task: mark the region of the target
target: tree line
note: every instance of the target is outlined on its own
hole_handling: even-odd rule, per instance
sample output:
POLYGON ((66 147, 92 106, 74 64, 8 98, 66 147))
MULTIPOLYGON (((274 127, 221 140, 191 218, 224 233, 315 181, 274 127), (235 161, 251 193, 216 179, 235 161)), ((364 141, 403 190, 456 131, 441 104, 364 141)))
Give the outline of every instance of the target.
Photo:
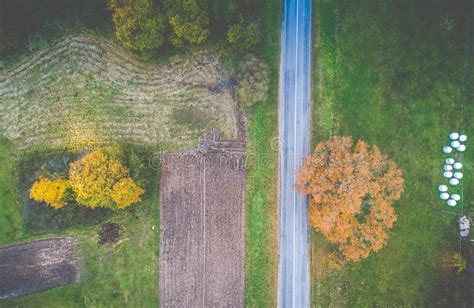
POLYGON ((101 0, 67 0, 63 1, 55 0, 36 1, 32 0, 0 1, 0 54, 10 53, 16 50, 35 32, 42 31, 49 35, 57 34, 54 25, 61 22, 70 24, 81 23, 87 28, 95 29, 113 26, 116 39, 124 46, 137 52, 154 52, 161 49, 166 49, 217 42, 236 53, 247 53, 257 47, 260 39, 259 18, 262 12, 264 4, 264 0, 101 0), (44 29, 48 24, 53 26, 48 29, 44 29))
POLYGON ((247 52, 256 46, 260 37, 256 13, 261 5, 261 1, 241 0, 164 0, 160 1, 144 0, 108 0, 107 7, 111 11, 117 40, 130 49, 142 51, 159 49, 166 44, 176 47, 181 47, 187 45, 197 45, 202 44, 209 40, 212 31, 216 37, 221 36, 225 31, 226 41, 234 51, 247 52))

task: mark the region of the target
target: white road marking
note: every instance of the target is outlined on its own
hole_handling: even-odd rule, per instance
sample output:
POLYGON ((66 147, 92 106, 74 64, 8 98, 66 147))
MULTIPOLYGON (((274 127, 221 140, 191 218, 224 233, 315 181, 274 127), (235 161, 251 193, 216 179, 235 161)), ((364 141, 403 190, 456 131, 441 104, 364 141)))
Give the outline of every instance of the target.
MULTIPOLYGON (((293 183, 296 183, 296 159, 297 137, 297 95, 298 73, 298 23, 299 19, 298 8, 299 2, 300 1, 296 0, 296 36, 295 43, 296 41, 295 63, 295 101, 294 108, 295 106, 294 115, 294 146, 293 153, 294 151, 293 160, 294 171, 293 174, 293 183)), ((293 198, 294 202, 293 209, 294 216, 293 217, 293 226, 294 230, 293 235, 293 288, 293 307, 296 307, 296 298, 295 294, 296 290, 296 204, 297 206, 296 197, 296 189, 293 189, 293 198)))

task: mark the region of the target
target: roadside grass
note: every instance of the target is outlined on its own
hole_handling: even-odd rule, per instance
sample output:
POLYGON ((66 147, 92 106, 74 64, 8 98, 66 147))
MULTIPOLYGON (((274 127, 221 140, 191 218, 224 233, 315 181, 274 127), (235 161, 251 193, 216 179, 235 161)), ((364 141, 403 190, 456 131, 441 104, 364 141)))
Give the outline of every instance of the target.
POLYGON ((17 190, 16 191, 15 170, 16 163, 15 160, 15 152, 12 144, 11 144, 5 139, 0 136, 0 161, 2 162, 0 165, 0 245, 13 241, 20 237, 22 233, 22 220, 16 196, 17 190))
POLYGON ((266 2, 262 11, 261 24, 263 36, 263 45, 259 53, 269 68, 269 84, 267 101, 258 103, 246 112, 248 135, 246 201, 246 246, 245 269, 246 278, 245 307, 275 307, 277 302, 278 250, 278 218, 277 183, 278 157, 277 149, 272 146, 278 133, 278 104, 279 40, 280 36, 279 32, 281 8, 280 1, 272 0, 266 2))
MULTIPOLYGON (((364 260, 346 265, 342 270, 329 270, 322 256, 333 249, 317 231, 312 233, 312 305, 316 307, 337 306, 417 306, 446 303, 440 294, 447 293, 438 289, 438 281, 443 278, 441 258, 443 252, 454 248, 459 243, 456 236, 457 224, 455 216, 442 212, 451 210, 439 200, 437 186, 443 182, 441 171, 445 157, 441 151, 449 132, 461 128, 460 104, 464 61, 464 6, 451 6, 441 3, 426 5, 423 1, 411 3, 381 3, 358 1, 322 1, 315 1, 315 7, 320 9, 315 21, 320 28, 319 46, 314 45, 313 88, 313 145, 335 135, 348 135, 378 146, 382 152, 395 161, 404 174, 405 192, 400 201, 395 204, 398 219, 384 249, 364 260), (440 15, 455 19, 455 28, 451 31, 443 31, 440 25, 440 15)), ((473 153, 467 150, 464 160, 466 175, 464 193, 467 201, 474 191, 469 178, 473 153)), ((472 115, 474 110, 466 103, 466 120, 472 115)), ((472 210, 472 201, 464 203, 466 213, 472 210)), ((473 126, 467 121, 465 131, 469 134, 473 126)), ((454 282, 450 287, 455 291, 459 286, 454 282)))
MULTIPOLYGON (((77 253, 79 257, 78 264, 81 269, 81 276, 80 283, 37 293, 27 296, 0 302, 0 307, 114 307, 118 306, 131 307, 155 307, 158 302, 158 294, 157 289, 159 268, 159 177, 158 172, 149 166, 148 161, 154 150, 135 147, 142 165, 138 168, 131 168, 132 175, 139 170, 143 171, 139 179, 145 187, 147 191, 141 203, 126 210, 112 212, 104 222, 109 221, 119 223, 122 227, 121 235, 117 243, 102 245, 98 244, 98 233, 101 223, 90 226, 78 226, 56 231, 42 231, 38 232, 27 228, 23 237, 17 241, 29 240, 54 236, 75 236, 79 238, 77 253)), ((132 151, 129 144, 126 151, 132 151)))

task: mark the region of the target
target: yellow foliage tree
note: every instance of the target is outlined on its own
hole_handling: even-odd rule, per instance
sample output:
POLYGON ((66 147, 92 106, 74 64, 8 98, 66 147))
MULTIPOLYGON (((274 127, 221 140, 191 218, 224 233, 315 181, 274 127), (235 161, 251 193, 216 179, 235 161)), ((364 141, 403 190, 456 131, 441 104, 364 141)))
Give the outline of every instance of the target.
POLYGON ((141 201, 140 197, 145 191, 140 187, 130 178, 123 178, 115 184, 112 188, 111 195, 111 199, 114 201, 118 208, 125 208, 134 203, 141 201))
POLYGON ((70 187, 69 181, 59 178, 52 180, 43 177, 36 181, 33 185, 30 191, 30 197, 35 200, 39 202, 44 202, 57 209, 62 208, 67 202, 67 194, 70 187))
POLYGON ((360 141, 354 146, 351 137, 341 137, 318 144, 313 155, 307 158, 304 164, 299 171, 296 184, 296 188, 301 192, 311 196, 309 213, 311 225, 320 232, 332 243, 336 244, 346 259, 350 261, 366 258, 371 252, 380 250, 385 244, 388 236, 387 231, 392 228, 397 217, 391 204, 400 198, 403 191, 404 182, 401 171, 397 167, 395 163, 382 154, 376 146, 369 148, 365 142, 360 141))
POLYGON ((133 182, 129 175, 129 171, 121 162, 110 157, 100 150, 95 150, 82 158, 70 164, 69 178, 71 186, 75 194, 76 201, 80 204, 93 208, 99 207, 120 208, 124 208, 136 202, 140 201, 140 197, 145 191, 133 182), (116 202, 117 199, 120 203, 116 202))

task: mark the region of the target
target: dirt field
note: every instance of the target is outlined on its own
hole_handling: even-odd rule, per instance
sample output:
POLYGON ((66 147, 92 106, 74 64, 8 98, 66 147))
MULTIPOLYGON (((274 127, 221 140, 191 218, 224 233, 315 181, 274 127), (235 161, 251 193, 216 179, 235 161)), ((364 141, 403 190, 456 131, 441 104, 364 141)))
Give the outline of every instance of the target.
POLYGON ((219 129, 226 138, 236 138, 237 132, 236 102, 231 95, 229 77, 224 71, 219 57, 212 51, 194 52, 173 57, 163 64, 146 63, 121 47, 105 40, 85 35, 68 37, 62 42, 16 61, 7 63, 0 61, 0 132, 21 149, 50 148, 66 146, 80 148, 101 142, 118 141, 146 144, 160 144, 174 149, 191 148, 196 140, 213 128, 219 129))
POLYGON ((160 209, 160 307, 244 307, 244 256, 245 188, 244 143, 236 141, 222 141, 200 140, 198 148, 192 151, 166 154, 162 158, 160 209))
POLYGON ((79 272, 75 266, 76 258, 74 251, 74 247, 76 240, 73 238, 50 238, 52 239, 39 240, 11 246, 0 248, 0 299, 20 296, 61 286, 78 282, 79 278, 79 272))

